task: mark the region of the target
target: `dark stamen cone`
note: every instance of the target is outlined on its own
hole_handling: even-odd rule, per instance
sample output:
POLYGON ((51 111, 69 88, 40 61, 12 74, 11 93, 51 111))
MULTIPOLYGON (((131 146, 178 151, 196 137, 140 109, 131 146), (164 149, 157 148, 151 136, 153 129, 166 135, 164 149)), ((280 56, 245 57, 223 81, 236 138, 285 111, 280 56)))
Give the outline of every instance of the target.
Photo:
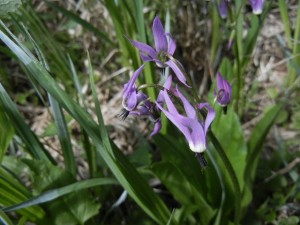
POLYGON ((196 153, 195 155, 199 162, 201 167, 204 168, 208 167, 206 166, 208 165, 206 159, 205 161, 204 153, 196 153))
POLYGON ((122 109, 119 115, 117 116, 119 116, 121 120, 125 120, 128 116, 129 115, 129 111, 125 110, 127 109, 122 109))
POLYGON ((225 106, 224 108, 223 106, 223 112, 225 116, 227 113, 227 106, 225 106))

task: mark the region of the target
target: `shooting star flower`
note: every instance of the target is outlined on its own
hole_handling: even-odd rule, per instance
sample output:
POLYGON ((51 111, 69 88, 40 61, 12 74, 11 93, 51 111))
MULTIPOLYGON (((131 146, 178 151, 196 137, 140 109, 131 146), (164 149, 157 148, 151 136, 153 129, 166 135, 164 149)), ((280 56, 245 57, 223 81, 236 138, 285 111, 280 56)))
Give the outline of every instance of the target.
POLYGON ((180 89, 176 88, 176 93, 182 101, 186 115, 186 116, 180 114, 171 100, 166 90, 163 91, 165 102, 167 106, 167 111, 159 104, 156 105, 176 127, 182 132, 186 139, 188 143, 191 150, 196 153, 203 153, 206 149, 206 135, 209 127, 213 120, 215 116, 215 112, 208 103, 204 103, 197 105, 198 109, 207 108, 208 112, 206 117, 204 121, 198 120, 197 113, 195 109, 184 96, 179 90, 180 89))
POLYGON ((217 90, 215 93, 216 99, 219 104, 223 107, 225 107, 230 103, 232 95, 232 88, 229 82, 221 76, 220 72, 219 71, 217 74, 217 90))
POLYGON ((174 40, 172 38, 170 33, 166 33, 160 20, 158 16, 156 16, 153 22, 153 27, 152 27, 155 45, 155 48, 152 47, 144 43, 136 41, 130 40, 131 43, 139 50, 141 58, 142 58, 143 62, 148 62, 150 61, 155 62, 158 67, 163 68, 169 67, 173 70, 179 81, 188 87, 191 87, 187 83, 183 67, 180 62, 172 57, 176 49, 176 45, 174 40))

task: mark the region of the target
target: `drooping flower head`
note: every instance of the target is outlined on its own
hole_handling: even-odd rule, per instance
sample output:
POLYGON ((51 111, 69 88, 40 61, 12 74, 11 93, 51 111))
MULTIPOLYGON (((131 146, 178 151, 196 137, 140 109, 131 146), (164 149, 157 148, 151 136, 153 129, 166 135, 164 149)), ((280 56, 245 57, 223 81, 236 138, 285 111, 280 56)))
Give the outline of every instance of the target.
POLYGON ((144 43, 136 41, 130 40, 131 43, 139 50, 141 58, 142 58, 143 62, 147 62, 151 61, 156 63, 157 66, 161 68, 170 67, 174 72, 180 82, 189 87, 187 83, 186 78, 184 74, 185 73, 183 67, 178 60, 172 57, 176 49, 176 45, 174 40, 172 38, 170 33, 166 33, 160 20, 158 16, 156 16, 153 22, 153 27, 152 27, 155 45, 155 48, 152 47, 144 43))
POLYGON ((128 111, 132 111, 136 106, 138 102, 138 93, 136 89, 135 83, 138 77, 142 71, 144 67, 144 64, 136 70, 133 75, 128 82, 124 85, 123 98, 122 104, 125 110, 126 109, 128 111))
POLYGON ((263 10, 264 0, 249 0, 249 2, 252 8, 254 14, 258 15, 261 14, 263 10))
MULTIPOLYGON (((148 96, 141 91, 136 88, 135 82, 138 76, 144 67, 142 65, 133 75, 128 83, 124 85, 123 102, 122 100, 123 109, 119 116, 124 120, 126 119, 128 115, 141 116, 147 116, 150 120, 154 122, 154 128, 150 136, 152 137, 158 133, 162 127, 160 115, 160 109, 154 103, 150 101, 148 96)), ((164 89, 169 90, 171 86, 172 82, 172 76, 169 76, 166 80, 164 85, 164 89)), ((164 100, 163 95, 161 90, 156 100, 162 105, 164 104, 164 100)))
POLYGON ((230 103, 232 95, 232 88, 229 82, 221 76, 220 72, 218 72, 217 75, 217 91, 215 91, 215 94, 217 102, 223 107, 225 107, 230 103))
POLYGON ((186 139, 188 143, 191 150, 196 153, 203 153, 206 149, 206 135, 209 127, 213 120, 215 116, 215 112, 208 103, 204 103, 197 105, 198 109, 207 108, 208 112, 206 117, 204 121, 199 120, 197 117, 197 113, 195 109, 184 96, 179 90, 180 89, 176 88, 176 93, 179 97, 183 104, 186 115, 180 114, 171 100, 166 90, 163 91, 163 95, 167 106, 167 110, 163 108, 160 104, 156 104, 160 109, 173 124, 182 132, 186 139))

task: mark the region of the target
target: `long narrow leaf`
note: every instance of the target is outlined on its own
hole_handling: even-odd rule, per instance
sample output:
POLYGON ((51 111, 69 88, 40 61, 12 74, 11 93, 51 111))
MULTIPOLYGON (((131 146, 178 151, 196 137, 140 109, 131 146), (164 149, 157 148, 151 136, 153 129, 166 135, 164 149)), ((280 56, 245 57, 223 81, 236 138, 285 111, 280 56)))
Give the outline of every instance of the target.
POLYGON ((118 183, 115 179, 109 178, 94 178, 96 179, 84 180, 86 181, 81 181, 59 188, 52 190, 50 190, 35 197, 29 199, 23 202, 9 207, 3 208, 3 211, 6 212, 14 211, 32 206, 39 204, 48 202, 53 200, 70 193, 84 189, 85 189, 102 185, 117 185, 118 183))
MULTIPOLYGON (((35 158, 38 159, 42 159, 49 160, 49 159, 54 163, 55 161, 51 158, 49 154, 43 147, 43 146, 35 135, 24 121, 16 106, 7 93, 1 83, 0 84, 0 107, 6 114, 9 118, 11 123, 15 129, 17 133, 22 139, 22 141, 26 144, 28 152, 35 158)), ((1 36, 1 30, 0 32, 0 38, 1 36)))
POLYGON ((4 212, 0 209, 0 224, 3 225, 13 225, 13 224, 4 212))

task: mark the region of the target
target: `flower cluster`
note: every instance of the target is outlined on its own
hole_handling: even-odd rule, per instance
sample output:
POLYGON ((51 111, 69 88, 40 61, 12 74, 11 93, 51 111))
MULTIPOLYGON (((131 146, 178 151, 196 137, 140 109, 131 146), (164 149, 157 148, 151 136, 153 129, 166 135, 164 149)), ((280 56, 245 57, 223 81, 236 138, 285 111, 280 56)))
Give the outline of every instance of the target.
MULTIPOLYGON (((157 134, 161 128, 161 112, 180 130, 185 137, 191 150, 196 153, 197 158, 200 160, 201 165, 205 165, 205 161, 202 154, 206 149, 207 144, 206 139, 206 135, 210 126, 213 121, 215 116, 215 112, 211 106, 207 103, 191 103, 180 90, 179 86, 176 81, 182 84, 184 88, 190 89, 192 85, 188 83, 188 78, 181 63, 172 56, 176 49, 176 45, 170 34, 166 33, 159 18, 155 17, 153 24, 153 31, 155 48, 141 42, 129 40, 139 51, 143 64, 133 74, 129 81, 124 85, 123 100, 122 102, 123 108, 121 115, 122 119, 126 119, 127 115, 141 116, 145 116, 154 122, 154 128, 150 136, 157 134), (160 88, 156 101, 151 101, 149 97, 138 87, 136 87, 136 81, 143 71, 145 63, 152 62, 159 68, 170 68, 171 73, 168 76, 163 86, 155 85, 160 88), (207 112, 205 118, 200 117, 200 110, 207 112), (175 106, 173 98, 177 98, 179 105, 175 106)), ((222 78, 218 72, 217 83, 217 89, 215 92, 217 102, 223 107, 229 104, 231 97, 231 87, 228 81, 222 78)))

